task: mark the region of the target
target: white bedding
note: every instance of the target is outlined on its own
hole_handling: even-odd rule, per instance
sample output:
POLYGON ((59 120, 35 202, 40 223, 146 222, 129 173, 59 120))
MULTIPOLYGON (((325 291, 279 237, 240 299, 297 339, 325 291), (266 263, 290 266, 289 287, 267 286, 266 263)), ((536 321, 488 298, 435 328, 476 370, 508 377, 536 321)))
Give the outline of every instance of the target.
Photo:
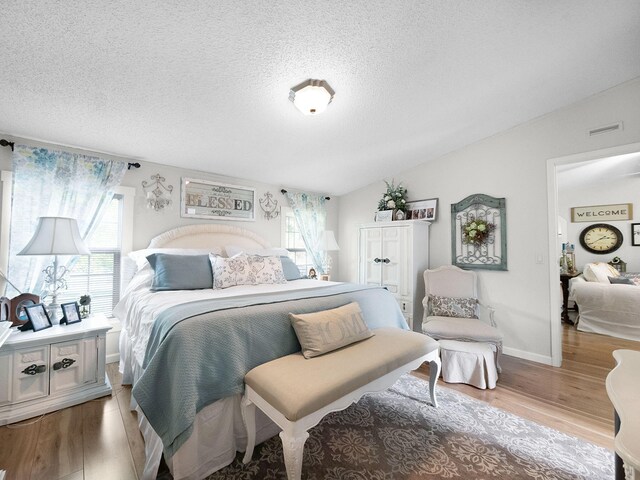
MULTIPOLYGON (((208 298, 223 298, 273 292, 302 290, 332 285, 339 283, 305 279, 279 284, 248 286, 237 286, 219 290, 162 291, 154 292, 148 290, 154 273, 148 266, 138 272, 130 282, 121 300, 114 310, 114 314, 122 321, 120 344, 120 367, 124 384, 134 384, 141 375, 146 346, 155 320, 160 313, 170 306, 208 298)), ((197 415, 193 433, 186 443, 167 462, 175 479, 199 479, 231 463, 237 452, 244 450, 246 439, 240 411, 240 395, 220 400, 202 409, 197 415)), ((162 443, 132 398, 132 408, 138 411, 140 429, 145 439, 146 459, 144 478, 155 478, 162 453, 162 443)), ((258 419, 257 441, 263 441, 279 432, 277 427, 262 414, 258 419)))

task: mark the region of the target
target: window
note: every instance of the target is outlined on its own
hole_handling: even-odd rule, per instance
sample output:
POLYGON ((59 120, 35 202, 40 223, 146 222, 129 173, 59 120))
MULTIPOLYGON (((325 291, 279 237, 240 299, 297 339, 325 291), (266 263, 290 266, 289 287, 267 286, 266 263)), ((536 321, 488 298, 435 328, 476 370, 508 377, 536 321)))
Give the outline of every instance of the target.
POLYGON ((282 208, 282 242, 284 247, 290 252, 290 256, 298 267, 300 269, 301 275, 306 276, 311 268, 314 268, 311 258, 307 253, 304 242, 297 225, 293 212, 290 208, 282 208))
MULTIPOLYGON (((115 195, 104 215, 101 223, 87 243, 92 254, 92 256, 79 256, 66 277, 68 290, 61 289, 58 293, 58 303, 77 301, 83 295, 90 294, 92 299, 92 313, 104 313, 109 317, 120 297, 121 257, 132 250, 135 187, 118 186, 114 189, 115 195)), ((9 228, 11 217, 12 172, 1 171, 0 182, 2 189, 0 223, 0 271, 6 273, 9 255, 9 228)), ((46 297, 44 303, 50 303, 50 297, 46 297)), ((62 257, 61 262, 67 261, 69 257, 62 257)), ((9 290, 10 294, 16 296, 17 292, 9 290)), ((0 277, 0 287, 5 284, 0 277)))
POLYGON ((123 195, 115 195, 107 208, 101 222, 86 242, 91 252, 90 256, 80 256, 66 275, 67 289, 59 291, 58 302, 63 303, 77 301, 82 295, 89 294, 91 298, 91 313, 103 313, 110 316, 120 297, 120 269, 123 208, 123 195))

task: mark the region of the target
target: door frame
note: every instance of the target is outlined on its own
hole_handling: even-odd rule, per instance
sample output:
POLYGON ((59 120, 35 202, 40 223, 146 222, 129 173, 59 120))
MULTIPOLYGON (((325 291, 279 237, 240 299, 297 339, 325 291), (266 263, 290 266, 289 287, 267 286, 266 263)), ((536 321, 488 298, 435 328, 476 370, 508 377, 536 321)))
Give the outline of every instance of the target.
POLYGON ((559 285, 559 277, 560 273, 559 264, 555 259, 559 258, 561 253, 558 241, 558 225, 557 218, 559 214, 558 203, 557 166, 640 152, 640 143, 633 143, 624 145, 548 159, 547 162, 548 225, 549 236, 548 241, 550 301, 551 337, 551 353, 552 365, 558 367, 562 364, 562 329, 560 304, 561 296, 559 285))

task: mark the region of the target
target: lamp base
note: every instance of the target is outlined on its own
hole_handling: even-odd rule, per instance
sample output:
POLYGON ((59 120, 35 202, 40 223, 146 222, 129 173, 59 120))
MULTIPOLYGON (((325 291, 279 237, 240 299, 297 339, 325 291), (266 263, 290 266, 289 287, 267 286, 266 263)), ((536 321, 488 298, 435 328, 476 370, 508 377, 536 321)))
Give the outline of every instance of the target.
POLYGON ((47 312, 52 325, 56 325, 60 324, 60 319, 59 315, 60 309, 60 305, 52 301, 47 307, 47 312))

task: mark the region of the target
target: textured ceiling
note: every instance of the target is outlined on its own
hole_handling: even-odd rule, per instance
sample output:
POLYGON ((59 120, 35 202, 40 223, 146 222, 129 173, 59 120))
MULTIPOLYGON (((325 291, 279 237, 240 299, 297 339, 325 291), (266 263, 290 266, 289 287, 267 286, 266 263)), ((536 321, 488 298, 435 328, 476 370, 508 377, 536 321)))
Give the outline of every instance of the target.
POLYGON ((396 173, 640 75, 640 4, 639 0, 487 1, 266 1, 108 1, 98 0, 64 1, 22 0, 2 3, 0 42, 2 46, 0 131, 16 135, 306 190, 342 194, 396 173), (326 113, 313 118, 301 115, 288 100, 289 88, 308 78, 326 79, 337 93, 326 113))

